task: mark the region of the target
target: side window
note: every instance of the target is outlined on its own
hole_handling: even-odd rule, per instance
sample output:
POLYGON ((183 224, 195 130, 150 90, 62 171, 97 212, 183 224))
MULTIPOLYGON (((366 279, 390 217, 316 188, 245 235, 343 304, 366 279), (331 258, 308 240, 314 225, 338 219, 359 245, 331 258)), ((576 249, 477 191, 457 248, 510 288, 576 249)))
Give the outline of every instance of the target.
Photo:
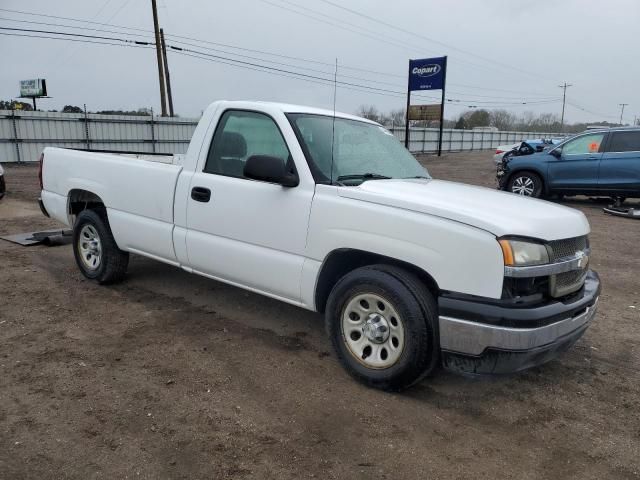
POLYGON ((569 141, 562 147, 562 153, 566 155, 598 153, 602 144, 604 133, 596 133, 594 134, 588 134, 569 141))
POLYGON ((609 152, 626 152, 633 151, 640 152, 640 131, 629 131, 627 132, 613 132, 611 141, 607 150, 609 152))
POLYGON ((288 160, 290 155, 286 143, 273 119, 266 115, 257 112, 228 110, 224 113, 218 123, 208 154, 204 170, 207 173, 243 178, 244 166, 248 158, 254 155, 266 155, 281 158, 284 165, 288 160))

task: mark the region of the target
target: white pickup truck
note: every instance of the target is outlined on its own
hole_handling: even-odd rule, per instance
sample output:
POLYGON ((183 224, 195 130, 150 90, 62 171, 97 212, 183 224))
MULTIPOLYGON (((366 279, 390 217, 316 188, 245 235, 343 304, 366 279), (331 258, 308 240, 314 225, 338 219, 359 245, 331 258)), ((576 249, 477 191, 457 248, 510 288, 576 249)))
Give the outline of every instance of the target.
POLYGON ((123 280, 131 252, 324 314, 329 337, 343 366, 358 380, 380 389, 397 390, 410 386, 441 365, 462 372, 480 374, 513 372, 546 362, 576 342, 594 318, 600 287, 598 275, 589 269, 589 225, 583 214, 570 208, 489 189, 432 179, 414 157, 383 127, 366 119, 319 109, 272 103, 219 101, 210 105, 199 122, 186 155, 115 154, 46 147, 41 158, 42 212, 74 228, 73 250, 82 274, 103 284, 123 280))

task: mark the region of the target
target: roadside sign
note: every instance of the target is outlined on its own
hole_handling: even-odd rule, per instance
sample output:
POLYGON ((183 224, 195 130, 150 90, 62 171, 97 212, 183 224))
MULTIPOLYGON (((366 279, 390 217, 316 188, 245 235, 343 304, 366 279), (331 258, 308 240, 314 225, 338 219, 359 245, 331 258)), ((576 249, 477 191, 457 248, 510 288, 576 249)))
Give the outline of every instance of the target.
POLYGON ((441 118, 441 104, 428 104, 426 105, 410 105, 408 119, 418 121, 439 121, 441 118))
POLYGON ((424 90, 438 90, 443 89, 446 69, 446 57, 433 58, 414 60, 410 60, 409 65, 409 91, 424 90))
POLYGON ((447 56, 423 59, 409 60, 405 129, 405 147, 409 150, 410 142, 410 121, 415 120, 436 120, 440 121, 438 147, 438 156, 441 156, 442 146, 443 126, 445 97, 447 62, 447 56), (442 90, 442 96, 441 104, 431 105, 423 105, 411 106, 411 91, 442 90))
POLYGON ((20 97, 39 97, 47 95, 46 84, 45 79, 32 79, 28 80, 20 80, 20 97))

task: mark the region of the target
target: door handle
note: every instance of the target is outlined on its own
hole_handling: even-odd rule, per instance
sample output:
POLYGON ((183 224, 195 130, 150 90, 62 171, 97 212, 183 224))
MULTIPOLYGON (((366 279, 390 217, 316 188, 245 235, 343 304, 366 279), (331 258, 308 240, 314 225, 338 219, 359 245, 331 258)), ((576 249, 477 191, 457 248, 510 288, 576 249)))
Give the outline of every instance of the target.
POLYGON ((210 189, 203 187, 197 187, 197 186, 192 188, 191 193, 191 198, 196 201, 201 202, 205 202, 203 203, 209 202, 211 195, 210 189))

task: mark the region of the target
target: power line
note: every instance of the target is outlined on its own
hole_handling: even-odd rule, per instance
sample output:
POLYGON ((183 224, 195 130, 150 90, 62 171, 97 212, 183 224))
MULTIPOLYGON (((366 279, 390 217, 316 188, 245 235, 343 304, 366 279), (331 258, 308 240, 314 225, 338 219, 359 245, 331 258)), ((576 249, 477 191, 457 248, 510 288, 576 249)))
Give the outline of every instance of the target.
POLYGON ((614 115, 601 113, 590 110, 577 104, 572 100, 567 97, 566 103, 571 106, 586 113, 587 113, 601 117, 612 118, 618 118, 614 115))
MULTIPOLYGON (((179 54, 207 60, 229 65, 282 76, 294 79, 308 81, 327 86, 333 85, 334 79, 307 74, 236 59, 171 45, 166 45, 172 51, 179 54)), ((30 34, 8 33, 0 33, 4 35, 17 36, 32 38, 44 38, 71 41, 85 43, 92 43, 121 46, 130 46, 152 48, 154 42, 144 42, 114 37, 91 36, 83 34, 47 31, 32 29, 16 29, 4 27, 0 27, 2 29, 25 31, 30 34), (94 38, 100 41, 88 40, 87 37, 94 38), (63 36, 60 37, 51 36, 51 34, 63 36), (39 35, 46 32, 50 35, 39 35), (122 43, 112 43, 117 40, 122 43)), ((390 90, 352 82, 337 81, 336 84, 343 88, 371 94, 372 93, 400 98, 404 97, 405 93, 401 91, 390 90)), ((490 106, 502 106, 528 104, 525 102, 496 102, 490 106)), ((470 99, 464 99, 446 98, 450 102, 476 102, 470 99)), ((437 100, 433 97, 421 96, 421 98, 437 100)), ((533 103, 550 103, 550 101, 530 102, 533 103)))
POLYGON ((125 0, 125 2, 107 19, 107 23, 111 21, 114 18, 129 4, 131 0, 125 0))
MULTIPOLYGON (((17 14, 77 22, 110 27, 123 30, 129 30, 142 33, 117 32, 102 29, 59 24, 12 19, 5 20, 17 22, 40 24, 78 29, 82 28, 88 30, 122 34, 132 36, 143 36, 143 34, 154 34, 152 30, 93 21, 60 16, 43 14, 11 9, 0 8, 1 11, 17 14)), ((218 42, 213 42, 183 35, 167 34, 166 37, 178 43, 189 44, 179 39, 189 40, 231 49, 249 52, 308 63, 333 67, 333 63, 270 52, 263 50, 254 49, 218 42)), ((367 68, 345 65, 341 65, 341 69, 364 72, 371 74, 405 79, 407 75, 396 74, 388 72, 374 71, 367 68)), ((483 87, 476 85, 458 84, 449 81, 449 85, 472 89, 499 91, 511 93, 525 93, 515 90, 503 89, 492 87, 483 87)), ((368 79, 372 83, 394 85, 389 82, 368 79)), ((542 95, 526 91, 526 98, 542 95)), ((277 64, 278 62, 261 58, 260 61, 277 64)), ((297 65, 293 67, 313 71, 313 69, 297 65)), ((358 77, 342 74, 341 77, 358 79, 358 77)), ((240 56, 240 54, 231 52, 223 52, 232 55, 240 56)), ((317 70, 316 73, 331 73, 317 70)), ((121 8, 125 6, 129 2, 125 2, 121 8)), ((503 98, 497 96, 494 98, 503 98)))
POLYGON ((136 42, 125 44, 121 43, 117 43, 98 41, 94 41, 83 39, 76 39, 64 37, 58 37, 42 35, 34 35, 15 33, 10 33, 0 32, 0 35, 7 36, 21 37, 30 38, 49 39, 82 43, 119 46, 123 46, 143 48, 153 48, 147 45, 152 45, 151 43, 141 42, 136 42))
POLYGON ((111 37, 97 36, 84 34, 61 32, 45 30, 32 29, 28 29, 5 27, 0 27, 0 30, 19 31, 35 33, 53 34, 57 35, 99 39, 117 41, 129 43, 134 43, 144 45, 156 45, 151 42, 145 42, 133 40, 111 37))
MULTIPOLYGON (((58 66, 62 66, 66 64, 73 56, 76 52, 78 47, 76 44, 76 47, 66 51, 62 58, 63 59, 56 59, 56 63, 58 66)), ((102 6, 96 12, 91 18, 90 20, 93 20, 97 18, 107 6, 107 5, 111 3, 111 0, 106 0, 102 6)))
POLYGON ((458 52, 478 58, 482 59, 500 66, 505 67, 513 71, 518 71, 535 77, 540 79, 540 74, 531 72, 485 57, 479 55, 440 41, 431 38, 392 24, 374 17, 336 3, 330 0, 319 0, 322 2, 352 14, 369 20, 392 29, 432 42, 458 52))
MULTIPOLYGON (((379 31, 375 31, 347 22, 343 20, 294 3, 286 0, 278 0, 291 5, 295 5, 296 10, 274 2, 270 0, 261 0, 262 2, 284 10, 292 12, 298 15, 318 21, 340 29, 378 41, 381 41, 401 48, 406 51, 408 46, 417 50, 424 51, 424 46, 417 46, 409 44, 405 41, 393 38, 380 33, 379 31), (335 24, 337 22, 344 24, 369 32, 373 32, 372 34, 355 31, 342 25, 335 24), (320 15, 332 19, 329 21, 315 17, 303 11, 312 12, 316 15, 320 15), (303 10, 301 13, 299 10, 303 10), (387 39, 381 38, 386 37, 387 39)), ((465 63, 474 67, 490 70, 486 65, 480 64, 457 58, 457 62, 465 63)), ((509 67, 510 72, 514 67, 509 67)))
POLYGON ((30 20, 25 20, 13 19, 4 17, 0 17, 0 20, 5 21, 20 23, 25 23, 29 24, 51 26, 68 28, 77 29, 100 32, 107 33, 112 33, 121 35, 125 35, 142 37, 143 35, 104 29, 94 28, 83 26, 77 26, 65 24, 46 22, 42 22, 30 20))
POLYGON ((153 31, 134 27, 119 26, 111 24, 82 19, 78 19, 70 17, 66 17, 39 13, 8 9, 4 8, 0 8, 0 11, 3 11, 12 13, 16 13, 24 15, 41 17, 59 19, 83 23, 120 28, 122 29, 135 30, 147 33, 153 33, 153 31))
MULTIPOLYGON (((329 81, 332 79, 302 73, 293 71, 236 59, 232 58, 184 48, 171 45, 166 45, 174 51, 182 50, 196 54, 240 64, 248 65, 304 78, 312 78, 324 81, 329 81)), ((133 43, 141 45, 155 45, 155 42, 145 42, 120 38, 74 33, 35 29, 14 28, 10 27, 0 27, 0 30, 19 31, 31 33, 51 34, 64 36, 96 39, 114 41, 118 41, 126 43, 133 43)), ((351 82, 339 81, 338 83, 343 86, 351 86, 378 92, 389 93, 396 95, 402 95, 402 91, 396 91, 362 84, 358 84, 351 82)), ((434 97, 422 96, 422 98, 435 99, 434 97)))
MULTIPOLYGON (((203 47, 193 43, 179 41, 175 41, 180 44, 203 48, 212 51, 217 51, 219 52, 259 61, 311 71, 317 73, 328 74, 331 72, 285 63, 262 59, 258 57, 236 53, 208 47, 203 47)), ((71 25, 47 22, 28 21, 22 20, 16 20, 0 17, 0 20, 6 20, 24 23, 72 28, 110 33, 116 33, 121 34, 123 33, 112 30, 99 29, 83 27, 75 27, 71 25)), ((473 96, 480 98, 509 99, 521 99, 526 102, 526 97, 510 97, 495 95, 489 95, 473 94, 473 96)), ((368 82, 382 85, 399 86, 397 83, 388 82, 376 80, 367 79, 368 82)), ((349 78, 359 80, 363 78, 350 75, 341 74, 340 76, 344 78, 349 78)), ((459 92, 451 92, 460 95, 465 95, 465 93, 459 92)), ((139 35, 137 34, 127 34, 130 35, 139 35)), ((552 97, 543 97, 548 99, 552 97)), ((170 38, 170 35, 165 36, 170 38)), ((530 101, 526 103, 532 103, 530 101)))
MULTIPOLYGON (((245 65, 262 68, 276 72, 284 73, 301 77, 333 82, 333 80, 329 78, 316 76, 279 68, 254 63, 222 56, 194 50, 176 47, 171 45, 168 45, 172 50, 183 51, 206 56, 207 57, 224 60, 230 62, 236 63, 240 65, 245 65)), ((353 86, 361 88, 365 88, 373 91, 396 94, 402 94, 402 92, 394 91, 387 89, 352 83, 350 82, 338 81, 337 84, 345 86, 353 86)))
POLYGON ((406 49, 409 45, 413 48, 419 48, 382 34, 377 31, 371 30, 357 25, 322 13, 307 7, 302 6, 285 0, 280 0, 281 2, 294 6, 293 8, 268 0, 261 0, 262 2, 270 5, 296 14, 308 18, 315 20, 328 25, 378 41, 382 41, 406 49), (363 31, 353 31, 353 27, 363 31), (329 19, 317 18, 319 16, 329 19), (305 11, 313 14, 304 13, 305 11), (337 22, 343 25, 335 24, 337 22), (351 28, 344 27, 346 25, 351 28))

